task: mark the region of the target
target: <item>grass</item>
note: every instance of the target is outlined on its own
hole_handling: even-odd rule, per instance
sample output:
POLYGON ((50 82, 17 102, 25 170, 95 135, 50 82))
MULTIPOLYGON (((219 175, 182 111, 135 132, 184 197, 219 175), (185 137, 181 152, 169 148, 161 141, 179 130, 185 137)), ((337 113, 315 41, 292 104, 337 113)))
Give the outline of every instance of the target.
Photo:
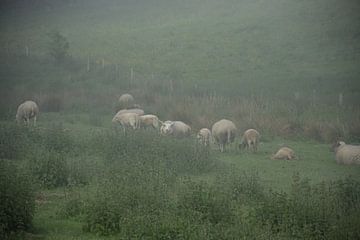
MULTIPOLYGON (((17 163, 27 169, 27 160, 37 156, 38 165, 50 160, 41 151, 49 151, 56 155, 60 153, 65 162, 61 163, 64 170, 54 171, 49 164, 50 172, 63 178, 63 174, 68 174, 66 187, 56 187, 54 178, 42 179, 40 183, 49 183, 41 186, 37 193, 36 209, 31 233, 25 235, 29 239, 101 239, 101 234, 110 235, 109 239, 125 236, 144 234, 152 238, 157 238, 163 234, 187 234, 191 238, 203 231, 212 236, 217 236, 225 227, 229 232, 236 224, 234 218, 240 217, 244 228, 249 223, 243 215, 249 214, 261 205, 252 205, 249 200, 257 196, 255 202, 259 201, 271 191, 290 194, 293 190, 294 178, 308 179, 311 186, 344 180, 347 176, 351 176, 356 180, 360 179, 358 167, 337 165, 328 145, 310 140, 288 139, 266 136, 255 154, 240 151, 232 146, 222 155, 214 145, 210 151, 210 155, 193 155, 192 149, 194 139, 184 141, 164 139, 151 132, 144 132, 133 135, 129 133, 126 140, 121 134, 117 136, 108 131, 109 126, 93 126, 84 114, 76 115, 70 114, 44 113, 38 127, 24 133, 16 131, 24 142, 18 142, 23 147, 20 155, 13 155, 17 163), (92 224, 92 218, 109 210, 95 210, 103 206, 101 202, 109 204, 110 213, 118 213, 126 205, 133 214, 119 220, 127 227, 105 233, 100 228, 84 231, 86 224, 92 224), (270 156, 283 144, 286 144, 294 149, 300 160, 289 161, 270 160, 270 156), (188 223, 182 221, 188 219, 194 219, 196 227, 192 233, 188 232, 188 223), (35 147, 43 141, 41 136, 48 138, 47 143, 38 152, 35 147), (215 223, 220 219, 230 222, 221 227, 215 223), (144 218, 152 218, 155 225, 149 225, 144 218), (158 209, 160 215, 154 214, 153 209, 158 209), (188 204, 196 206, 192 210, 188 208, 188 204), (215 224, 211 231, 207 224, 215 224), (173 213, 182 217, 174 219, 173 213), (223 217, 219 212, 228 212, 223 217), (80 119, 76 122, 72 122, 72 118, 80 119), (173 209, 179 209, 180 213, 175 213, 173 209), (233 196, 238 196, 233 200, 229 201, 233 196), (88 211, 95 211, 90 216, 88 211), (234 210, 242 206, 240 210, 234 210)), ((253 236, 255 229, 251 227, 246 234, 253 236)), ((3 122, 4 126, 12 127, 10 123, 3 122)), ((275 233, 263 232, 267 237, 275 233)), ((270 197, 268 201, 278 201, 270 197)), ((37 177, 40 172, 33 172, 37 177)), ((41 168, 36 171, 47 171, 41 168)), ((228 232, 229 236, 236 233, 228 232)))
POLYGON ((351 0, 341 2, 333 0, 286 2, 281 0, 253 1, 178 0, 100 1, 77 0, 64 3, 35 1, 30 3, 8 1, 0 7, 0 96, 1 156, 32 175, 38 187, 33 230, 24 237, 31 239, 116 239, 129 237, 155 239, 219 239, 224 238, 291 239, 302 236, 309 239, 329 238, 343 239, 358 236, 358 187, 360 173, 358 167, 337 165, 328 143, 340 138, 351 143, 360 143, 359 74, 359 3, 351 0), (161 120, 181 120, 191 125, 194 134, 199 128, 208 127, 221 118, 233 119, 240 132, 255 127, 262 135, 258 154, 241 152, 233 147, 222 155, 214 145, 210 151, 196 148, 193 140, 177 140, 162 138, 151 132, 128 133, 127 138, 112 132, 111 120, 116 111, 118 97, 125 92, 133 94, 146 113, 157 114, 161 120), (19 128, 12 124, 17 106, 26 99, 33 99, 41 106, 37 128, 19 128), (61 64, 48 57, 48 33, 56 29, 70 41, 70 58, 61 64), (270 156, 283 144, 293 147, 300 160, 289 161, 270 160, 270 156), (339 107, 338 96, 341 91, 344 95, 344 105, 339 107), (29 47, 30 55, 25 57, 25 46, 29 47), (326 206, 335 211, 322 212, 326 206), (130 69, 134 69, 134 78, 130 78, 130 69), (86 70, 88 58, 91 71, 86 70))

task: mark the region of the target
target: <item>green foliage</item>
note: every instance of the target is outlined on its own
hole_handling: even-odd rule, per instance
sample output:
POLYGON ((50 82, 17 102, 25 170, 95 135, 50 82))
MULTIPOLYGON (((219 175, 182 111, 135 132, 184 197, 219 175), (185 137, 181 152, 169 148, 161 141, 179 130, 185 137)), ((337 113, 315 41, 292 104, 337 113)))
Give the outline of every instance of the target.
POLYGON ((120 128, 112 131, 103 131, 94 136, 91 149, 97 153, 102 155, 109 163, 113 163, 133 165, 139 163, 143 163, 148 165, 152 168, 167 166, 165 168, 177 174, 184 173, 196 173, 205 172, 211 170, 216 164, 215 158, 210 153, 210 149, 197 145, 193 139, 176 139, 169 137, 163 137, 154 131, 127 131, 125 136, 120 128))
POLYGON ((39 148, 28 160, 27 165, 35 179, 37 179, 41 185, 47 188, 51 188, 56 187, 63 186, 67 185, 69 172, 67 163, 63 155, 54 151, 49 151, 39 148))
POLYGON ((28 129, 15 124, 8 124, 0 123, 0 159, 17 159, 21 157, 23 151, 22 147, 23 148, 25 144, 23 142, 25 141, 24 137, 25 137, 24 131, 28 131, 28 129))
POLYGON ((256 210, 256 216, 264 226, 268 226, 274 234, 284 235, 293 238, 320 239, 349 239, 360 237, 360 231, 353 226, 360 224, 359 212, 360 210, 360 194, 359 181, 351 178, 334 182, 327 183, 323 183, 313 186, 306 180, 302 180, 295 174, 292 187, 290 194, 275 192, 270 192, 269 198, 262 202, 256 210))
POLYGON ((0 160, 0 238, 4 239, 19 231, 27 230, 31 227, 35 208, 35 203, 34 190, 31 179, 25 172, 17 168, 13 162, 6 160, 0 160))
POLYGON ((69 50, 70 46, 69 42, 66 37, 62 35, 59 31, 55 30, 48 34, 49 39, 48 48, 49 53, 52 58, 57 62, 63 62, 69 55, 69 50))

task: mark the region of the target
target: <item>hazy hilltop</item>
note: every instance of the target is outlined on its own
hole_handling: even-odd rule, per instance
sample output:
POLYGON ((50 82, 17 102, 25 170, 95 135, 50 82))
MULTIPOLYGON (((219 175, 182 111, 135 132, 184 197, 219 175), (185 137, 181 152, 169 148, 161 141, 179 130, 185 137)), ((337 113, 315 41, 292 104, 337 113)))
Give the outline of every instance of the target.
POLYGON ((154 74, 158 77, 172 79, 192 88, 195 84, 205 89, 229 95, 244 94, 261 91, 265 92, 274 89, 291 94, 295 91, 333 93, 344 91, 355 98, 359 97, 360 87, 359 77, 360 73, 360 2, 356 0, 221 0, 146 0, 96 1, 74 0, 62 1, 34 0, 32 1, 4 1, 1 5, 0 28, 1 54, 19 54, 24 52, 24 46, 29 46, 32 55, 45 56, 47 51, 47 33, 56 28, 69 40, 73 57, 85 59, 90 55, 94 58, 104 58, 107 62, 134 68, 138 72, 144 75, 154 74))

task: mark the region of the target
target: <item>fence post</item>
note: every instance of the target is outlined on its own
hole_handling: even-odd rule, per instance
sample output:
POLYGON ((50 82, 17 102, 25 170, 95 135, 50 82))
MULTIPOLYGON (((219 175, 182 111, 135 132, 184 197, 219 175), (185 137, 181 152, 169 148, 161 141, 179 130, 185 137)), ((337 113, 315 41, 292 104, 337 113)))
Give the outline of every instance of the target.
POLYGON ((131 66, 130 77, 130 89, 131 87, 133 82, 134 76, 134 72, 132 67, 131 66))
POLYGON ((90 70, 90 57, 88 54, 87 63, 87 72, 91 71, 90 70))
POLYGON ((27 46, 25 46, 25 56, 28 57, 29 55, 29 47, 27 46))
POLYGON ((312 106, 315 106, 316 98, 316 90, 314 89, 312 93, 312 106))
POLYGON ((298 101, 300 97, 300 93, 299 92, 295 92, 294 95, 295 101, 298 101))
POLYGON ((339 95, 338 100, 339 106, 342 106, 343 104, 343 94, 342 91, 339 95))

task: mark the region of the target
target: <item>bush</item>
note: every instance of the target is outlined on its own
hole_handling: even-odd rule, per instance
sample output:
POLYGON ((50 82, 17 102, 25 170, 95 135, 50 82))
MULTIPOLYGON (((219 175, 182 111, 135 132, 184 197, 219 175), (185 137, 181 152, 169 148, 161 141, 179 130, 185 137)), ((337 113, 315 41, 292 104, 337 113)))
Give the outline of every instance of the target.
POLYGON ((28 129, 24 127, 19 126, 15 124, 7 124, 1 123, 0 126, 0 159, 16 159, 20 157, 23 149, 24 144, 23 143, 26 139, 25 140, 26 134, 25 136, 24 131, 28 131, 28 129))
POLYGON ((68 170, 68 166, 63 154, 58 153, 54 151, 48 151, 42 148, 36 150, 38 151, 34 151, 32 156, 28 160, 27 164, 30 171, 37 181, 43 186, 47 188, 51 188, 56 187, 63 186, 67 185, 69 172, 68 170))
POLYGON ((32 220, 35 208, 34 190, 32 184, 28 175, 18 169, 12 162, 5 160, 0 160, 0 238, 7 238, 17 232, 27 230, 31 227, 32 220))
POLYGON ((51 57, 57 62, 63 62, 69 55, 68 50, 69 52, 70 45, 68 41, 65 36, 62 35, 59 31, 55 30, 48 34, 49 39, 48 50, 51 57))
POLYGON ((298 176, 294 176, 292 188, 290 194, 273 192, 272 191, 268 199, 260 204, 256 211, 256 216, 264 226, 269 227, 273 234, 278 234, 287 236, 292 238, 311 239, 353 239, 352 237, 358 238, 360 235, 360 230, 355 226, 359 226, 360 220, 360 189, 358 180, 350 179, 327 183, 323 183, 313 186, 306 180, 301 180, 298 176))

